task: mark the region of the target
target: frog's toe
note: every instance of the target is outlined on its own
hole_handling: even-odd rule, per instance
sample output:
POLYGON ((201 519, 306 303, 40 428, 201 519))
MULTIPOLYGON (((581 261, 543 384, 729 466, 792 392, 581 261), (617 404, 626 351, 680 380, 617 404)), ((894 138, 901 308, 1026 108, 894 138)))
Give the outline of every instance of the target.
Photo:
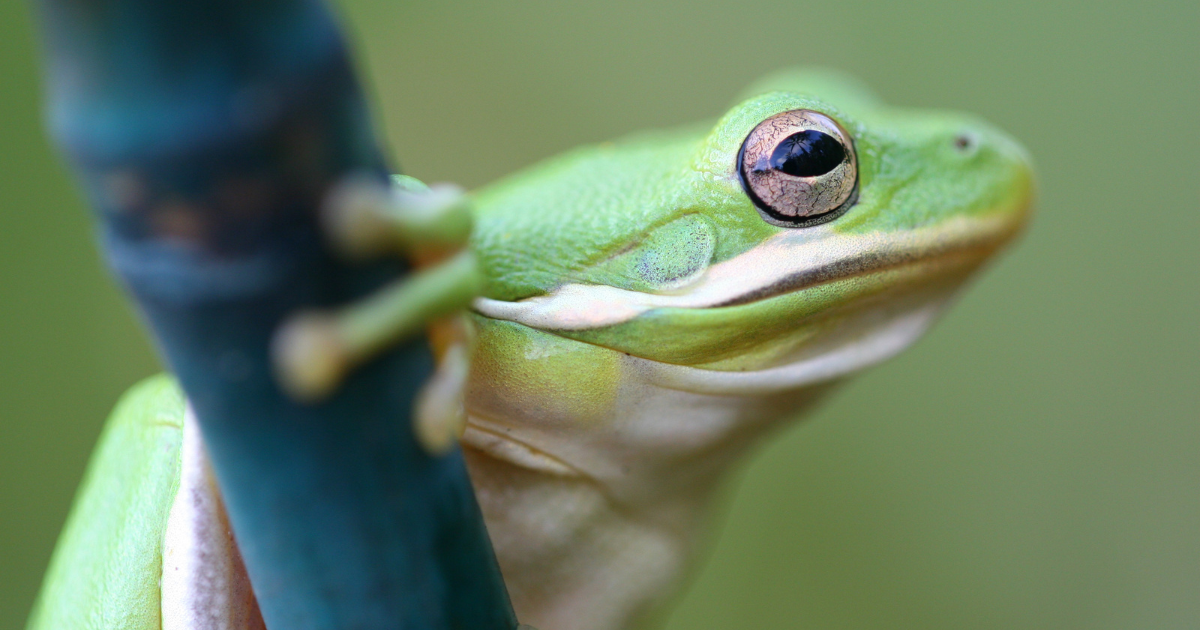
POLYGON ((392 253, 407 254, 419 263, 439 258, 465 245, 470 234, 472 223, 469 199, 462 189, 452 184, 438 184, 428 186, 411 177, 395 176, 390 187, 371 179, 356 177, 348 178, 332 191, 322 209, 322 219, 326 232, 335 248, 347 257, 361 259, 392 253))
POLYGON ((437 456, 449 451, 462 435, 466 425, 466 416, 464 406, 464 397, 469 368, 469 350, 467 341, 450 345, 443 354, 434 375, 424 384, 417 400, 414 418, 414 432, 419 442, 429 455, 437 456))
POLYGON ((273 360, 280 386, 295 399, 309 401, 319 400, 331 394, 342 380, 352 361, 351 353, 340 331, 335 317, 327 314, 308 312, 291 318, 276 332, 272 346, 273 360))

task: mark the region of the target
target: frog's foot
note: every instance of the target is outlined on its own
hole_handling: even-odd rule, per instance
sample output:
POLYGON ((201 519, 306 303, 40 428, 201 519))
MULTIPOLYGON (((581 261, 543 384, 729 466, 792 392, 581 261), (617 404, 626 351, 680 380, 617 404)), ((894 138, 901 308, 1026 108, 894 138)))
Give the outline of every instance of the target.
MULTIPOLYGON (((436 320, 465 307, 481 289, 482 279, 473 254, 465 247, 471 231, 471 211, 464 192, 450 185, 427 187, 411 177, 396 176, 390 189, 371 179, 351 178, 332 191, 322 211, 325 227, 335 249, 347 258, 360 259, 390 254, 404 254, 416 263, 420 269, 361 301, 334 310, 301 312, 291 317, 276 334, 272 348, 279 383, 288 393, 299 400, 316 402, 332 394, 349 371, 386 348, 419 332, 436 320)), ((463 429, 461 403, 466 371, 466 328, 462 325, 456 341, 448 345, 440 367, 418 398, 415 428, 419 441, 432 454, 446 451, 463 429)))

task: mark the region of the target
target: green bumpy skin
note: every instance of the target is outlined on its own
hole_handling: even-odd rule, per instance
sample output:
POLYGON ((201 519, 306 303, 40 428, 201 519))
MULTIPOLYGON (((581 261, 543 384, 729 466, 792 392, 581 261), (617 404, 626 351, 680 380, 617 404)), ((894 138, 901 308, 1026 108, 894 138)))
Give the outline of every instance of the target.
POLYGON ((179 484, 184 401, 173 380, 164 374, 140 382, 122 397, 107 422, 78 491, 71 514, 62 532, 27 630, 158 630, 161 626, 160 578, 162 571, 163 538, 171 503, 179 484))

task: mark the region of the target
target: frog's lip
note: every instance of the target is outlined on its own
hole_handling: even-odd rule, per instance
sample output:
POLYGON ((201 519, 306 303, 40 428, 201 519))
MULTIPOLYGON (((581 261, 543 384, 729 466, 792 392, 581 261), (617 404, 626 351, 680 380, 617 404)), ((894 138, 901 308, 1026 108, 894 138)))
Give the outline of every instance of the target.
POLYGON ((664 308, 699 309, 738 306, 812 288, 848 278, 945 259, 957 259, 968 263, 986 258, 1019 230, 1022 223, 1007 212, 978 217, 958 217, 933 227, 895 233, 840 234, 828 226, 779 233, 746 252, 715 265, 690 284, 670 293, 652 294, 602 285, 566 284, 544 295, 511 302, 478 297, 472 306, 484 316, 518 323, 544 330, 573 331, 595 330, 628 322, 649 311, 664 308))
POLYGON ((938 247, 924 250, 919 254, 907 248, 879 251, 870 251, 830 262, 810 269, 803 269, 779 278, 771 284, 742 293, 711 307, 728 307, 751 303, 790 293, 801 291, 852 277, 861 276, 907 266, 936 263, 946 259, 964 259, 971 260, 983 258, 992 248, 984 250, 981 245, 972 243, 962 245, 938 247))

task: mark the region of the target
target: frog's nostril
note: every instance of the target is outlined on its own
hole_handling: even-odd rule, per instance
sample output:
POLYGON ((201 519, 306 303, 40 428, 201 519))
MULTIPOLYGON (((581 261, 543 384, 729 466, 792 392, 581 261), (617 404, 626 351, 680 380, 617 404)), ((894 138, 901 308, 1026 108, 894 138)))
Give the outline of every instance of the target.
POLYGON ((976 146, 977 141, 973 134, 965 132, 955 136, 954 143, 955 148, 962 152, 969 152, 976 146))

